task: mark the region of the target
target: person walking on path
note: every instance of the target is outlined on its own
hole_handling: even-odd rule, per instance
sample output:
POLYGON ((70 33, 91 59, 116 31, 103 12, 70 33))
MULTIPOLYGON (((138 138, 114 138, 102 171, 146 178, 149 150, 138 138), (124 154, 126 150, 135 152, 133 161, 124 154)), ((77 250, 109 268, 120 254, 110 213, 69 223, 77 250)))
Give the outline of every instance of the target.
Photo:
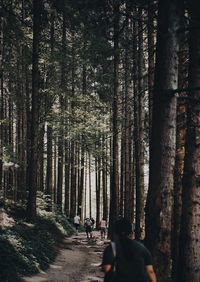
POLYGON ((106 231, 107 223, 105 219, 103 217, 99 224, 101 237, 101 240, 105 239, 106 231))
POLYGON ((77 214, 74 218, 74 225, 76 229, 76 235, 78 235, 78 231, 80 224, 80 216, 77 214))
POLYGON ((110 281, 115 282, 146 282, 150 281, 152 282, 156 282, 156 276, 153 267, 151 254, 145 246, 139 242, 130 238, 132 234, 132 227, 131 223, 127 220, 123 218, 115 222, 114 227, 114 242, 107 246, 104 251, 102 265, 105 275, 104 282, 110 281))
POLYGON ((92 220, 90 218, 86 218, 85 220, 85 224, 84 224, 87 237, 88 238, 92 238, 92 220))

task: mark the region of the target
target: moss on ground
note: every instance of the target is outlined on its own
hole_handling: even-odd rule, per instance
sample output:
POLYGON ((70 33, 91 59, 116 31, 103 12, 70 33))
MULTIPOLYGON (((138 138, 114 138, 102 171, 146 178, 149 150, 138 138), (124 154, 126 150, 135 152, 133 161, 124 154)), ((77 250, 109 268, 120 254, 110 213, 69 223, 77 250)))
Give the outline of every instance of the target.
POLYGON ((54 213, 46 212, 41 210, 38 212, 37 221, 33 224, 26 223, 19 214, 24 214, 23 209, 18 207, 15 215, 14 209, 12 209, 12 216, 16 216, 15 220, 17 220, 14 226, 4 228, 0 228, 0 282, 9 282, 20 281, 20 275, 30 275, 36 273, 41 269, 43 270, 47 268, 50 263, 55 259, 57 252, 55 247, 57 242, 66 236, 70 236, 75 231, 73 227, 65 216, 58 213, 54 213))

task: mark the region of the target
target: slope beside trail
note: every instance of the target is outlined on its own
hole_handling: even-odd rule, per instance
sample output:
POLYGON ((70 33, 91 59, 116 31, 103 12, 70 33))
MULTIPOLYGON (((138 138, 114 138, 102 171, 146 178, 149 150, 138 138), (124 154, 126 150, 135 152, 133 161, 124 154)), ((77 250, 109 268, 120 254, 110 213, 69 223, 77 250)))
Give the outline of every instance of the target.
POLYGON ((85 233, 80 233, 64 240, 60 245, 58 255, 55 260, 46 271, 42 271, 38 274, 30 277, 24 277, 22 278, 24 282, 44 282, 42 281, 54 282, 102 282, 104 274, 100 269, 101 260, 103 251, 108 241, 101 241, 98 232, 93 232, 93 239, 87 240, 85 233))

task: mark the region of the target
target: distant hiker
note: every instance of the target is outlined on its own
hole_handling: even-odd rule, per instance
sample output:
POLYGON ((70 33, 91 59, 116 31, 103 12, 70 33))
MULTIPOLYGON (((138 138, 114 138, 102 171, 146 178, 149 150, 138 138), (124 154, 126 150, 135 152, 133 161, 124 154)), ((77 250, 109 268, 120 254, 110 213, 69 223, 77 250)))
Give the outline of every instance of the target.
POLYGON ((77 214, 74 218, 74 225, 76 229, 76 235, 78 235, 78 231, 80 224, 80 216, 77 214))
POLYGON ((94 230, 95 222, 94 218, 91 218, 92 224, 92 230, 94 230))
POLYGON ((135 231, 135 221, 133 221, 132 224, 132 233, 136 232, 135 231))
POLYGON ((90 218, 86 218, 85 221, 85 223, 84 224, 87 237, 88 238, 92 238, 92 220, 90 218))
POLYGON ((130 239, 132 232, 132 227, 131 223, 127 220, 122 218, 122 219, 116 221, 114 225, 114 235, 115 241, 108 245, 104 251, 102 264, 105 274, 104 282, 110 281, 115 282, 148 282, 146 281, 156 282, 156 276, 153 269, 151 254, 144 245, 139 242, 135 240, 130 239))
POLYGON ((105 219, 103 217, 99 224, 101 236, 101 240, 105 239, 106 231, 107 223, 105 219))

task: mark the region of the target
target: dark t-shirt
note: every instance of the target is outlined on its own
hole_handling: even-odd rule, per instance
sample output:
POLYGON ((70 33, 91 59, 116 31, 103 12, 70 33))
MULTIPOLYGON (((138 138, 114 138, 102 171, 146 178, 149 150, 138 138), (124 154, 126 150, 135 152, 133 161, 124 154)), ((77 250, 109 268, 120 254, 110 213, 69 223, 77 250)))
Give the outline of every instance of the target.
POLYGON ((143 244, 138 242, 139 241, 129 239, 130 249, 132 254, 131 257, 131 261, 130 259, 128 260, 125 255, 122 247, 120 243, 118 241, 116 244, 116 258, 114 258, 114 257, 111 245, 107 246, 104 252, 102 265, 112 265, 114 264, 114 260, 116 260, 116 278, 115 282, 148 282, 148 280, 145 268, 146 265, 152 265, 152 260, 150 252, 149 252, 143 244))

